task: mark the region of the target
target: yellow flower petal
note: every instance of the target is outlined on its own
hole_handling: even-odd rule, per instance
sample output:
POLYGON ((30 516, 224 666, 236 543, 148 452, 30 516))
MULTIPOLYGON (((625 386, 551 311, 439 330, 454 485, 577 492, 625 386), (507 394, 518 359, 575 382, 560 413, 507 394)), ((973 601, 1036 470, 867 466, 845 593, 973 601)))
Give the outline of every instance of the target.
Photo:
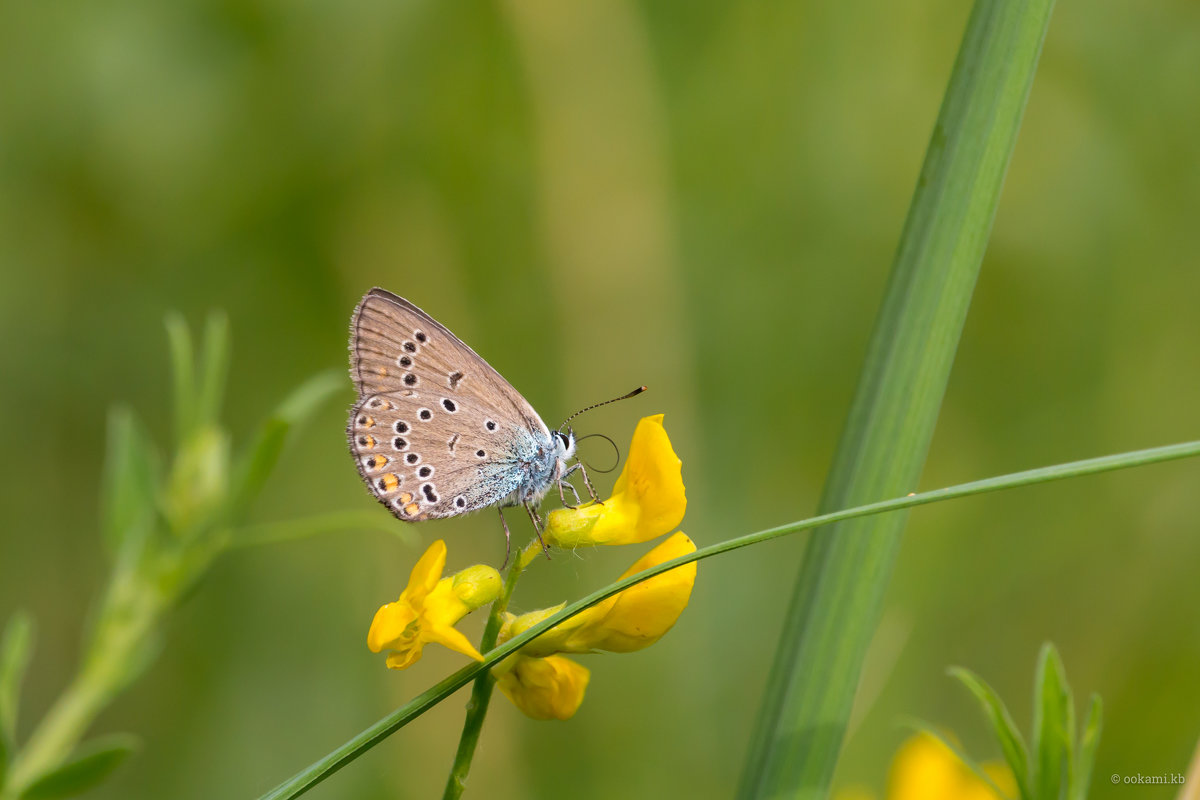
POLYGON ((686 508, 685 491, 681 476, 681 461, 673 450, 662 423, 662 414, 643 418, 635 430, 625 466, 608 500, 574 509, 557 509, 549 513, 547 526, 543 536, 547 542, 565 548, 602 544, 625 544, 643 542, 665 534, 681 522, 686 508))
MULTIPOLYGON (((596 621, 594 639, 579 642, 595 649, 616 652, 631 652, 649 646, 671 629, 689 602, 697 571, 697 564, 693 561, 624 590, 615 596, 615 602, 601 620, 596 621)), ((620 577, 625 578, 676 557, 696 551, 695 543, 680 531, 665 541, 637 562, 620 577)))
POLYGON ((409 583, 397 601, 382 606, 376 613, 367 636, 368 648, 374 652, 388 649, 387 666, 393 669, 404 669, 421 658, 424 643, 435 642, 480 661, 482 657, 461 632, 453 626, 475 608, 463 599, 478 600, 499 587, 498 574, 493 577, 487 571, 496 572, 489 567, 471 567, 454 578, 441 578, 446 558, 446 545, 441 539, 433 543, 411 571, 409 583))
POLYGON ((435 588, 443 573, 446 559, 447 550, 444 540, 435 540, 414 566, 410 576, 409 586, 406 590, 410 601, 416 602, 422 599, 435 588))
POLYGON ((416 662, 421 656, 423 644, 418 640, 415 646, 401 651, 393 651, 388 654, 386 660, 386 666, 390 669, 404 669, 416 662))
MULTIPOLYGON (((926 734, 918 734, 904 743, 894 759, 889 775, 887 800, 999 800, 995 792, 972 771, 948 748, 935 738, 926 734)), ((990 763, 983 767, 1002 790, 1011 797, 1015 796, 1017 788, 1010 770, 1002 764, 990 763)))
MULTIPOLYGON (((673 626, 689 601, 697 570, 694 562, 671 570, 627 589, 556 626, 524 647, 520 652, 532 656, 546 656, 556 652, 585 653, 601 650, 613 652, 629 652, 641 649, 655 642, 673 626)), ((696 549, 689 537, 680 531, 642 557, 620 577, 627 577, 696 549)), ((514 618, 505 628, 510 637, 525 630, 558 609, 545 609, 514 618)))
POLYGON ((464 635, 454 627, 448 626, 430 626, 422 630, 422 639, 428 642, 435 642, 479 661, 483 661, 483 657, 464 635))
POLYGON ((573 716, 582 702, 590 677, 589 670, 569 659, 559 656, 551 656, 544 658, 532 658, 518 655, 515 664, 507 671, 497 676, 497 685, 506 696, 524 713, 534 719, 545 720, 553 719, 566 720, 573 716))
POLYGON ((371 651, 377 653, 384 649, 399 649, 400 642, 409 626, 417 620, 417 613, 408 603, 398 601, 383 605, 376 613, 368 633, 368 646, 371 651))

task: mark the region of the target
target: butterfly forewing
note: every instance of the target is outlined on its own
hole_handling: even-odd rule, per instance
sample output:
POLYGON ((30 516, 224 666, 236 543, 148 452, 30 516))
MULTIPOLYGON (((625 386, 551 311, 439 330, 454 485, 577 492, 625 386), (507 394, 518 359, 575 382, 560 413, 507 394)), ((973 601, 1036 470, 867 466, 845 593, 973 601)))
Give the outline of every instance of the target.
POLYGON ((416 521, 461 514, 500 502, 517 488, 521 475, 519 464, 550 439, 548 429, 527 401, 498 373, 442 325, 405 300, 377 288, 363 299, 352 318, 351 371, 359 396, 348 425, 349 441, 360 471, 371 492, 402 520, 416 521))

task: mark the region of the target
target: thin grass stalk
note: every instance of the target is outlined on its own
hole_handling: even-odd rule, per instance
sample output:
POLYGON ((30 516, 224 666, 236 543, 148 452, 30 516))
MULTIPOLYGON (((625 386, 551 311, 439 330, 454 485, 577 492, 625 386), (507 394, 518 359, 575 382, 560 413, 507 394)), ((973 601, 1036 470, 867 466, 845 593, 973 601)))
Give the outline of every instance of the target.
MULTIPOLYGON (((824 513, 915 490, 926 457, 1050 15, 1053 0, 978 0, 972 10, 917 184, 849 417, 818 510, 824 513)), ((865 653, 876 626, 907 515, 892 514, 817 531, 802 564, 743 771, 740 798, 826 796, 849 719, 865 653)))
POLYGON ((904 510, 912 507, 974 495, 1156 463, 1200 456, 1200 440, 1028 470, 888 500, 818 516, 745 535, 699 549, 618 581, 567 605, 561 610, 485 654, 483 661, 462 668, 261 796, 259 800, 289 800, 305 793, 409 723, 506 657, 554 626, 629 587, 682 565, 803 531, 855 518, 904 510))

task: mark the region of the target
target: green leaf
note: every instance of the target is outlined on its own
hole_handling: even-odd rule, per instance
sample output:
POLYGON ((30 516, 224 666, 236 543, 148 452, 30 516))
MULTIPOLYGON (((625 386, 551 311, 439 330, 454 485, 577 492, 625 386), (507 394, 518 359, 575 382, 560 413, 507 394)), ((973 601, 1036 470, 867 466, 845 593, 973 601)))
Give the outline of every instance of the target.
POLYGON ((1024 740, 1005 705, 991 686, 974 673, 962 667, 951 667, 948 674, 960 681, 977 699, 988 717, 1005 759, 1017 781, 1020 797, 1029 798, 1029 784, 1027 776, 1028 764, 1028 751, 1024 740))
MULTIPOLYGON (((1050 16, 1053 0, 976 0, 925 156, 856 392, 818 510, 828 512, 914 491, 920 478, 1050 16)), ((870 640, 877 624, 907 515, 899 514, 822 529, 813 536, 798 576, 742 774, 738 795, 746 800, 763 797, 824 798, 828 793, 870 640)))
POLYGON ((1031 787, 1034 800, 1057 800, 1064 795, 1068 788, 1074 737, 1073 706, 1060 657, 1052 644, 1048 643, 1041 648, 1035 681, 1031 787))
POLYGON ((31 616, 22 610, 12 615, 7 623, 0 646, 0 747, 10 752, 14 750, 21 689, 26 671, 32 655, 34 632, 34 625, 31 616))
POLYGON ((206 323, 197 390, 195 426, 202 428, 216 424, 228 374, 231 350, 228 318, 223 312, 215 311, 209 314, 206 323))
POLYGON ((1076 762, 1069 794, 1070 800, 1086 800, 1088 793, 1102 726, 1102 703, 1099 695, 1093 694, 1090 699, 1088 714, 1085 720, 1082 739, 1076 755, 1076 762))
POLYGON ((84 744, 64 763, 32 783, 20 796, 22 800, 49 800, 77 795, 99 784, 138 747, 137 738, 128 735, 118 734, 98 738, 84 744))
POLYGON ((109 413, 101 503, 101 529, 106 546, 112 555, 139 549, 153 523, 158 496, 161 463, 153 444, 130 409, 116 406, 109 413))
POLYGON ((323 402, 345 385, 344 374, 339 370, 331 370, 315 375, 303 383, 287 396, 260 427, 249 446, 239 458, 234 473, 234 499, 231 506, 233 516, 240 514, 261 489, 267 478, 277 463, 289 434, 308 419, 323 402))
POLYGON ((993 779, 982 766, 963 751, 958 745, 951 741, 926 722, 910 719, 903 722, 905 726, 935 739, 948 749, 1002 800, 1011 800, 1005 792, 997 785, 993 779))
POLYGON ((194 351, 189 329, 182 315, 177 312, 171 312, 165 318, 172 375, 172 389, 174 409, 174 423, 177 442, 181 442, 190 436, 195 425, 196 415, 196 397, 194 351))

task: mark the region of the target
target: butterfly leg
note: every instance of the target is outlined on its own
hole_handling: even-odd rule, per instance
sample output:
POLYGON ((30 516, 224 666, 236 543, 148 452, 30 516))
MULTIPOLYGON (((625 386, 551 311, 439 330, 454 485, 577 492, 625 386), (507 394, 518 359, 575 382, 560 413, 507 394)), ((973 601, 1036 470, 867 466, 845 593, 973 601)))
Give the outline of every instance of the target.
MULTIPOLYGON (((592 501, 600 505, 604 505, 604 503, 598 496, 590 482, 586 469, 581 462, 576 462, 563 474, 562 479, 565 479, 578 470, 582 474, 585 485, 592 501)), ((577 504, 580 500, 578 493, 571 484, 568 483, 576 497, 577 504)), ((576 508, 573 506, 566 506, 565 499, 563 505, 571 509, 576 508)))
POLYGON ((503 513, 503 508, 498 506, 498 511, 502 524, 505 535, 506 545, 506 554, 505 559, 500 569, 504 570, 508 563, 511 553, 511 538, 509 528, 503 513))
POLYGON ((601 505, 604 505, 603 501, 599 499, 591 483, 586 470, 582 463, 577 463, 576 465, 581 473, 585 484, 585 486, 593 501, 601 505))
POLYGON ((543 523, 536 509, 531 503, 523 503, 524 506, 531 520, 544 554, 549 558, 549 548, 542 537, 543 523))
POLYGON ((560 500, 563 507, 573 510, 577 508, 581 501, 580 495, 574 486, 564 478, 558 481, 558 485, 560 496, 560 500), (565 499, 564 488, 569 488, 572 492, 576 505, 568 505, 565 499))

